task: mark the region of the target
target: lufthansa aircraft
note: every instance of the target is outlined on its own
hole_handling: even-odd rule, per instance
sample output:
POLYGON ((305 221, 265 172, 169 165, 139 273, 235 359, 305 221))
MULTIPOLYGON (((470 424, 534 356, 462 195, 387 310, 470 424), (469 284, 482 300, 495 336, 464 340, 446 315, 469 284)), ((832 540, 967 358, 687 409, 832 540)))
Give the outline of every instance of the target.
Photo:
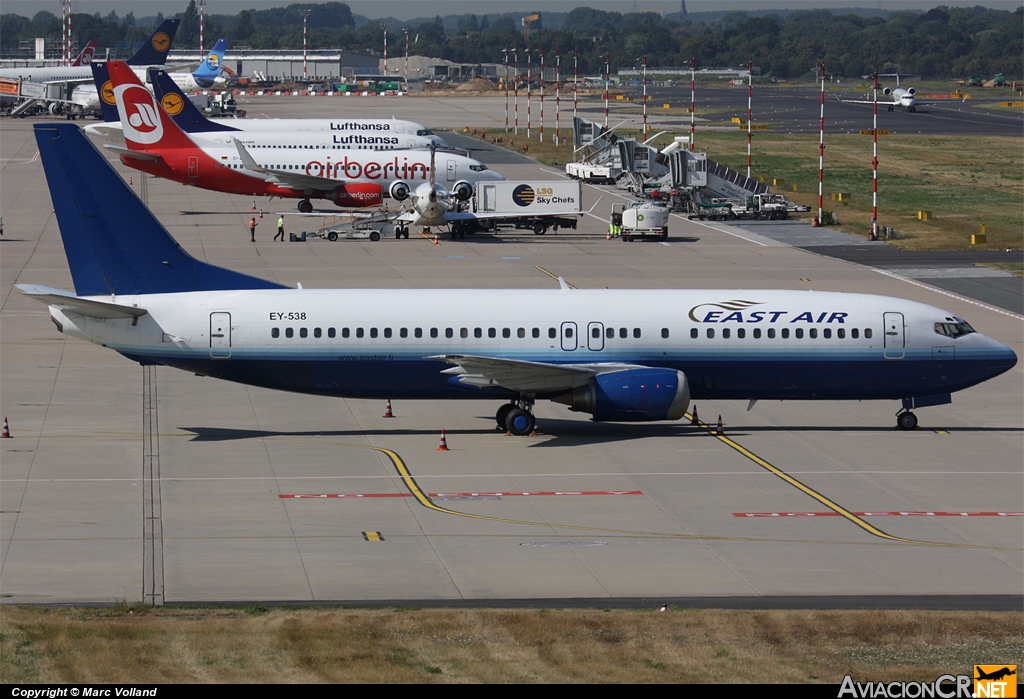
POLYGON ((204 263, 185 253, 75 125, 66 123, 35 124, 37 141, 76 291, 21 284, 19 290, 48 305, 58 331, 113 349, 132 360, 280 390, 352 398, 485 399, 504 402, 495 417, 502 430, 525 435, 534 429, 533 401, 550 398, 601 421, 679 420, 692 399, 903 400, 898 426, 909 429, 917 424, 911 408, 950 403, 950 394, 1007 372, 1018 360, 1013 351, 940 308, 894 298, 859 294, 765 290, 573 290, 563 283, 559 290, 437 289, 295 289, 204 263))
MULTIPOLYGON (((383 195, 403 201, 418 181, 428 180, 429 151, 400 149, 389 150, 359 149, 301 134, 245 132, 238 136, 212 134, 213 143, 192 141, 175 123, 125 64, 115 61, 107 63, 127 149, 106 146, 120 152, 123 164, 160 177, 210 190, 239 194, 300 198, 299 212, 312 212, 311 198, 331 199, 337 206, 358 207, 380 205, 383 195), (252 138, 248 149, 242 142, 252 138)), ((452 153, 445 155, 445 176, 454 191, 467 199, 476 181, 505 179, 478 161, 452 153)))

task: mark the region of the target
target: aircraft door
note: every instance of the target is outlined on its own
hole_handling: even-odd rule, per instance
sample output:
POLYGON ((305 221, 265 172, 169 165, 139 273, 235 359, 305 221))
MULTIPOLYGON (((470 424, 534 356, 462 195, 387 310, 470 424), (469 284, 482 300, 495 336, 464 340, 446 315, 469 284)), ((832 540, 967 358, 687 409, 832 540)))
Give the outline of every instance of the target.
POLYGON ((884 357, 887 359, 903 359, 905 355, 905 341, 904 318, 902 313, 892 312, 887 312, 883 314, 884 322, 884 357))
POLYGON ((604 347, 604 328, 603 323, 595 322, 588 323, 588 330, 587 345, 589 350, 594 351, 601 351, 604 347))
POLYGON ((576 335, 577 325, 573 322, 563 322, 561 325, 561 346, 564 351, 573 351, 577 349, 578 345, 578 339, 576 335))
POLYGON ((210 354, 211 358, 230 358, 231 354, 231 317, 230 313, 222 312, 213 312, 210 316, 210 354))
POLYGON ((446 177, 448 182, 455 182, 457 178, 457 170, 456 161, 452 160, 448 160, 446 170, 446 177))
POLYGON ((188 178, 194 178, 198 177, 198 173, 199 165, 198 156, 188 156, 188 178))

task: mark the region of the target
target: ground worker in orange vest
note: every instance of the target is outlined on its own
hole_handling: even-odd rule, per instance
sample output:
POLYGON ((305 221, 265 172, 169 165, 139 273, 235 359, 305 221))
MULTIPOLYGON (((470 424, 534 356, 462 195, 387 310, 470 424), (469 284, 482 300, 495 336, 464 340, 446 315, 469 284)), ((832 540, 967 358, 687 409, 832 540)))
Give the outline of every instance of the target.
POLYGON ((252 217, 249 222, 250 234, 250 242, 255 242, 255 229, 258 224, 255 217, 252 217))

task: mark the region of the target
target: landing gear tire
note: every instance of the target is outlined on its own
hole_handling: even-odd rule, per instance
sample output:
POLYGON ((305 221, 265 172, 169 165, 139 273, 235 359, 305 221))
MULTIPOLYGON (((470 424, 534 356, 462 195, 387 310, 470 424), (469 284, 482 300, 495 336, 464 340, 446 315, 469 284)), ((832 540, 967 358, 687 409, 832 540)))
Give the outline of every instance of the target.
POLYGON ((309 199, 302 199, 298 204, 298 208, 299 212, 304 213, 312 213, 313 207, 309 199))
POLYGON ((533 430, 535 426, 535 419, 533 415, 527 411, 521 408, 515 407, 508 412, 505 422, 507 431, 513 435, 518 436, 522 436, 529 435, 533 430))
POLYGON ((497 425, 496 429, 504 431, 507 431, 506 419, 511 411, 517 408, 516 404, 510 403, 501 406, 497 411, 495 417, 497 425))
POLYGON ((903 412, 897 415, 897 425, 899 429, 907 431, 916 429, 918 425, 918 420, 915 414, 912 412, 906 411, 908 412, 903 412))
POLYGON ((408 239, 408 230, 405 226, 400 226, 395 229, 396 239, 400 239, 404 237, 404 238, 408 239))

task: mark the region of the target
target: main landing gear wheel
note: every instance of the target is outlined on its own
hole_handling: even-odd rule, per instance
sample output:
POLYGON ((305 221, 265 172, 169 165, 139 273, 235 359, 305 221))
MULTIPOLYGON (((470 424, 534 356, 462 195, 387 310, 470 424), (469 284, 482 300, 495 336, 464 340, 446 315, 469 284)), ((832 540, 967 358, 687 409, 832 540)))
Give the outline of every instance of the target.
POLYGON ((514 407, 508 412, 505 422, 507 431, 513 435, 520 436, 528 435, 534 430, 535 424, 535 419, 533 415, 522 408, 514 407))
POLYGON ((399 226, 401 227, 396 228, 396 239, 400 239, 404 237, 405 239, 409 239, 409 233, 408 228, 404 226, 399 226))
POLYGON ((908 411, 897 414, 897 425, 899 429, 908 431, 916 429, 918 425, 918 420, 916 416, 913 412, 908 411))
POLYGON ((496 429, 504 431, 507 431, 506 420, 507 416, 512 410, 517 408, 516 404, 511 403, 500 406, 496 413, 495 417, 497 425, 496 429))
POLYGON ((313 205, 311 203, 309 199, 303 199, 298 204, 298 210, 302 213, 311 213, 313 209, 313 205))

